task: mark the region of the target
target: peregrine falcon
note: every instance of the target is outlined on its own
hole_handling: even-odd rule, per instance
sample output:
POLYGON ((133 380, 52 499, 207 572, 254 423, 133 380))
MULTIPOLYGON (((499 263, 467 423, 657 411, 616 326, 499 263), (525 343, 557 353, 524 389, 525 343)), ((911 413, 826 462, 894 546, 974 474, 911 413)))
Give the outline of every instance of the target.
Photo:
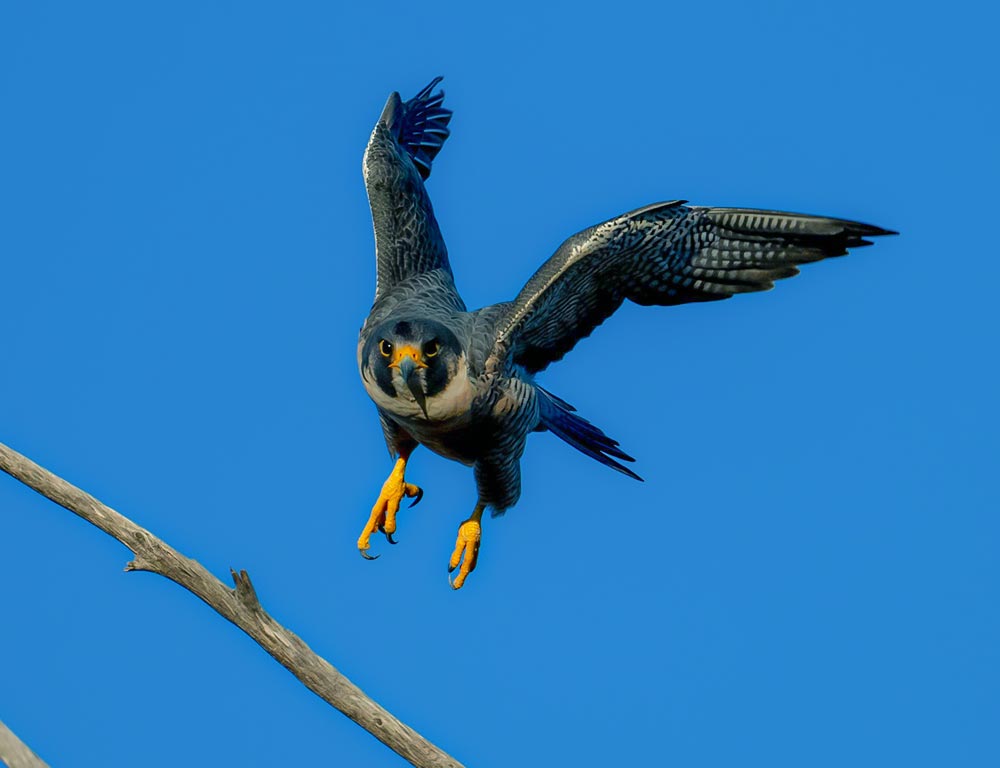
POLYGON ((378 530, 393 544, 398 507, 405 496, 419 502, 423 490, 405 480, 406 464, 417 445, 473 468, 479 498, 470 517, 460 525, 449 565, 453 589, 460 589, 477 562, 484 510, 497 517, 520 498, 520 461, 529 433, 548 431, 591 458, 633 478, 642 479, 622 463, 634 461, 610 436, 575 413, 573 407, 535 382, 535 376, 561 358, 628 299, 640 305, 670 305, 726 299, 736 294, 771 289, 774 281, 798 274, 797 265, 845 254, 847 249, 871 244, 866 238, 897 233, 871 225, 826 217, 762 210, 692 206, 681 200, 651 204, 600 223, 568 238, 531 278, 514 299, 469 312, 456 289, 448 256, 424 183, 448 134, 452 112, 442 106, 444 92, 433 93, 439 76, 407 102, 392 92, 372 133, 363 158, 363 172, 374 225, 377 277, 374 305, 359 334, 358 363, 364 387, 377 408, 387 446, 395 463, 357 543, 361 554, 369 560, 370 537, 378 530))

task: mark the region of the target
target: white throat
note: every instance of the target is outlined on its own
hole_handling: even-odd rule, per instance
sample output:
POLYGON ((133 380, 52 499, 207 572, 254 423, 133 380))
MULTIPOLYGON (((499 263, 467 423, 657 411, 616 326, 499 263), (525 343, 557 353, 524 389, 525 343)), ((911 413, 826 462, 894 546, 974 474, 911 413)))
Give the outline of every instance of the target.
POLYGON ((393 371, 393 384, 396 394, 394 398, 382 390, 370 375, 363 376, 364 385, 368 394, 378 407, 397 417, 418 422, 444 422, 461 421, 469 417, 471 406, 477 392, 473 380, 469 377, 466 358, 464 354, 458 359, 456 373, 442 391, 426 398, 427 417, 423 412, 397 370, 393 371))

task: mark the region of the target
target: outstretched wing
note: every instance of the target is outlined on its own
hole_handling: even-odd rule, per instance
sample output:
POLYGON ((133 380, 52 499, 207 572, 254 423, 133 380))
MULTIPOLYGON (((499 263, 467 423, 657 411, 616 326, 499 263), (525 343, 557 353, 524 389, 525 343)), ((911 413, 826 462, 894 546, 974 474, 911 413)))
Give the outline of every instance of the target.
POLYGON ((845 220, 773 211, 686 206, 682 200, 650 205, 590 228, 569 238, 527 283, 500 321, 492 356, 494 363, 510 360, 532 372, 540 371, 569 352, 578 340, 587 336, 627 299, 643 305, 667 305, 725 299, 739 293, 771 289, 775 280, 798 274, 797 265, 847 253, 847 249, 872 244, 863 238, 896 233, 873 226, 845 220))
POLYGON ((446 249, 423 182, 430 174, 432 162, 449 134, 448 126, 452 112, 442 107, 444 92, 430 93, 442 78, 437 77, 408 102, 402 102, 398 93, 392 93, 372 133, 364 155, 363 172, 374 225, 377 264, 376 298, 407 277, 436 269, 450 270, 446 249))

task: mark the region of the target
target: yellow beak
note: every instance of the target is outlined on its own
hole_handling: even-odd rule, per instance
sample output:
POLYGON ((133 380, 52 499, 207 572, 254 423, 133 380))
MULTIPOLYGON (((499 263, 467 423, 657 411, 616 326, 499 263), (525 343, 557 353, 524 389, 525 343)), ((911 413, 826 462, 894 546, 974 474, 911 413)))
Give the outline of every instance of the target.
POLYGON ((422 356, 419 350, 411 345, 406 345, 395 349, 389 368, 398 368, 403 359, 410 358, 417 368, 426 368, 427 364, 421 360, 422 356))

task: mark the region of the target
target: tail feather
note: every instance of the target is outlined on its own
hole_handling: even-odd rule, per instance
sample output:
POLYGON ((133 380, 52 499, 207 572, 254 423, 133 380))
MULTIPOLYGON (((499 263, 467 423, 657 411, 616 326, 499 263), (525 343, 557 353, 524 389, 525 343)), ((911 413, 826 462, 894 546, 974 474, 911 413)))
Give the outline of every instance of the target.
POLYGON ((609 437, 600 429, 574 413, 575 408, 560 398, 536 385, 536 389, 541 396, 539 400, 541 420, 540 429, 546 429, 584 454, 607 466, 633 478, 642 481, 641 477, 614 459, 632 462, 633 458, 620 449, 618 442, 609 437))

